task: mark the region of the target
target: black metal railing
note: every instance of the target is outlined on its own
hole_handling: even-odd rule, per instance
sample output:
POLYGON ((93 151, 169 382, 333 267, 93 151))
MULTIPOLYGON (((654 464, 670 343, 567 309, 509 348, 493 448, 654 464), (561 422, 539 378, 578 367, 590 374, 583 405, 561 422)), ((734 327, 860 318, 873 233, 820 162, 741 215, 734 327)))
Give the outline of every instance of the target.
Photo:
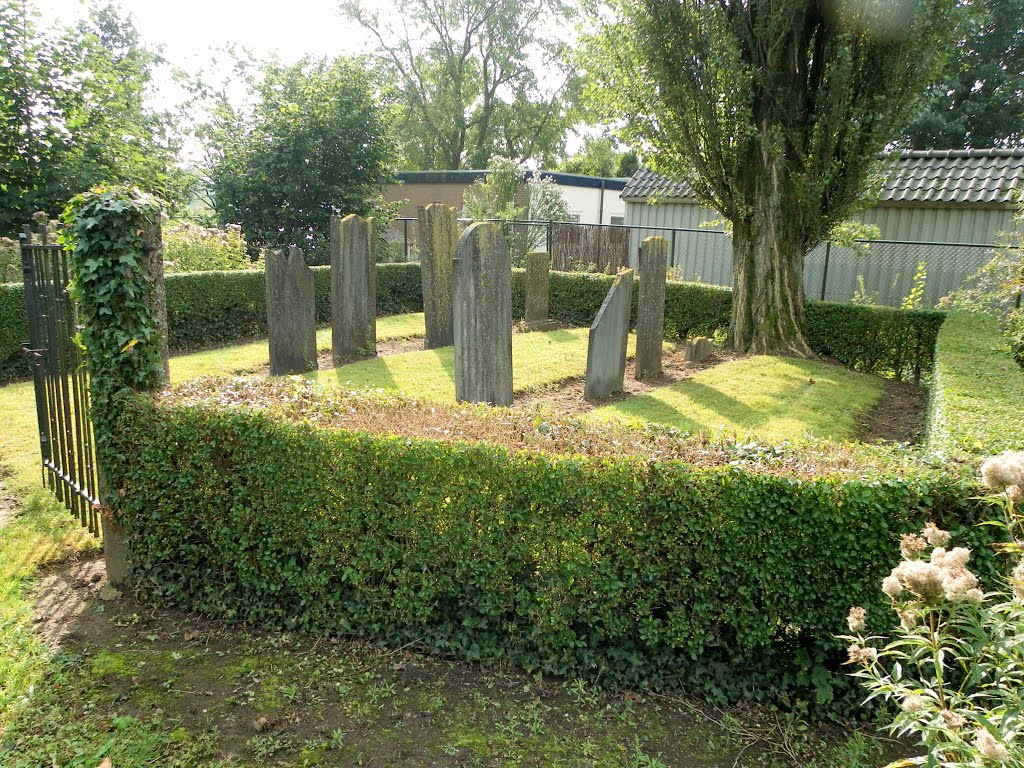
POLYGON ((32 364, 43 481, 84 527, 96 535, 100 533, 98 482, 94 437, 90 416, 88 383, 83 352, 78 339, 79 330, 75 305, 68 293, 69 273, 67 252, 58 245, 48 244, 46 232, 34 237, 28 232, 22 235, 21 253, 29 326, 29 340, 23 347, 32 364))

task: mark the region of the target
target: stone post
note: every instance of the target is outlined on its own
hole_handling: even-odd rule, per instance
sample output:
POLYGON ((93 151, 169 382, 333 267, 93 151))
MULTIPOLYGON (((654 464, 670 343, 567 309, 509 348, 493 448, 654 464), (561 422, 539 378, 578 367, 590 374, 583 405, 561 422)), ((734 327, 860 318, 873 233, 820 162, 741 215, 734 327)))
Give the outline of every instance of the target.
POLYGON ((453 279, 452 270, 458 236, 456 209, 440 204, 432 204, 425 207, 419 206, 417 216, 417 243, 419 249, 426 332, 424 345, 427 350, 449 346, 454 343, 453 317, 453 279))
POLYGON ((336 364, 357 354, 374 354, 376 350, 376 284, 375 223, 373 218, 365 220, 354 214, 342 218, 331 216, 331 292, 332 324, 332 357, 336 364))
POLYGON ((549 318, 550 254, 545 252, 532 252, 526 254, 525 295, 525 322, 527 330, 538 330, 550 327, 549 318))
POLYGON ((664 323, 667 259, 667 241, 661 237, 648 237, 642 241, 639 257, 639 290, 636 331, 637 335, 635 366, 635 378, 639 380, 658 375, 662 372, 662 345, 664 334, 664 323))
POLYGON ((508 407, 513 402, 512 354, 511 263, 508 246, 499 226, 493 223, 474 223, 459 237, 454 265, 454 345, 456 398, 460 401, 489 403, 508 407))
POLYGON ((633 270, 625 270, 616 277, 590 329, 587 358, 585 386, 585 398, 590 399, 604 397, 622 389, 624 383, 634 275, 633 270))
POLYGON ((317 368, 314 284, 312 270, 305 264, 302 251, 295 246, 283 251, 266 250, 264 254, 265 263, 266 293, 271 375, 300 374, 317 368))
POLYGON ((170 385, 168 337, 168 326, 164 268, 164 253, 163 249, 161 216, 157 216, 154 221, 143 233, 144 249, 142 263, 152 279, 153 289, 151 299, 151 307, 156 319, 159 332, 159 351, 163 368, 163 378, 159 386, 164 387, 170 385))

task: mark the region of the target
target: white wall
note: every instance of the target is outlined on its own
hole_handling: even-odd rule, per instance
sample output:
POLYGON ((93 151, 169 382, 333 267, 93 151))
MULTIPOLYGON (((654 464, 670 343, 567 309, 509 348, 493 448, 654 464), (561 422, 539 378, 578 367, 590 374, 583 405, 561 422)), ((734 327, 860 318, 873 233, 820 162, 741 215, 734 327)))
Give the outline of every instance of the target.
POLYGON ((612 216, 625 216, 626 206, 619 196, 621 190, 615 190, 586 187, 581 187, 559 184, 560 189, 567 203, 570 213, 578 215, 580 223, 599 224, 610 224, 612 216), (602 212, 601 207, 602 191, 604 198, 604 206, 602 212))

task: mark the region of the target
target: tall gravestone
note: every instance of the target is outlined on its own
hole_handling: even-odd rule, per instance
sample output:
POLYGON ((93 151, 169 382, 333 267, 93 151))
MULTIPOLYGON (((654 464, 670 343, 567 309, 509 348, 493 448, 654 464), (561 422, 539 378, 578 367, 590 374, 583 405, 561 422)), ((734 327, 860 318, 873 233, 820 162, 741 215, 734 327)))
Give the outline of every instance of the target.
POLYGON ((548 318, 549 308, 550 268, 550 255, 545 252, 532 252, 526 254, 525 293, 525 318, 527 330, 537 330, 549 327, 550 323, 548 318))
POLYGON ((286 250, 265 252, 266 295, 271 375, 303 373, 317 368, 314 283, 312 271, 305 263, 300 248, 292 247, 286 250))
POLYGON ((590 329, 587 358, 585 386, 585 397, 589 399, 604 397, 622 389, 624 384, 634 276, 633 270, 625 270, 616 277, 590 329))
POLYGON ((455 209, 441 204, 432 204, 425 207, 419 206, 417 216, 417 243, 419 248, 425 320, 425 349, 432 349, 450 346, 454 343, 453 316, 453 264, 458 236, 458 228, 455 209))
POLYGON ((454 266, 454 345, 456 398, 460 401, 489 403, 508 407, 513 402, 512 351, 511 265, 508 246, 500 228, 492 223, 476 223, 467 228, 458 241, 454 266))
POLYGON ((338 363, 357 354, 373 354, 376 350, 376 264, 374 219, 365 219, 353 214, 343 218, 331 216, 331 276, 332 358, 338 363))
POLYGON ((639 284, 636 332, 637 336, 635 366, 635 378, 639 380, 660 374, 662 370, 662 345, 664 333, 664 322, 668 242, 662 237, 647 237, 641 244, 639 259, 639 284))

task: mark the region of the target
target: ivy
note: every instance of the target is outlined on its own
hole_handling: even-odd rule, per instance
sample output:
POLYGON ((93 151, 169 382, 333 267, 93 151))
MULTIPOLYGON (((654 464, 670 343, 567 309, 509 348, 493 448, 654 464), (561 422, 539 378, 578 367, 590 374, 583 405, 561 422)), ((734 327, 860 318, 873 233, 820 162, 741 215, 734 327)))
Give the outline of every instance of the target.
POLYGON ((72 279, 68 289, 78 308, 79 333, 74 339, 86 352, 93 420, 100 465, 104 465, 104 452, 110 442, 110 426, 118 396, 125 391, 152 389, 160 383, 163 371, 160 353, 158 323, 150 302, 155 282, 144 266, 144 232, 160 213, 156 200, 132 187, 96 187, 73 198, 61 216, 65 227, 60 235, 60 242, 68 252, 72 279))

